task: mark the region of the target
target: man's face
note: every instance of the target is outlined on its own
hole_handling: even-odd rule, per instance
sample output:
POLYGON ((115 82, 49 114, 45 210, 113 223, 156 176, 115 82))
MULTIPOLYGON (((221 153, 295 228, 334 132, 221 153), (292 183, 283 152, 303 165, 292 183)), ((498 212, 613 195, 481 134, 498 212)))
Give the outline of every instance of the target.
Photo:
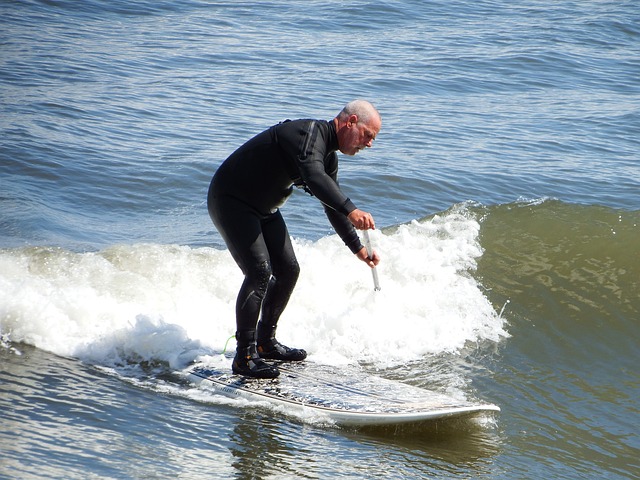
POLYGON ((351 115, 344 126, 340 131, 338 136, 339 144, 339 148, 342 153, 348 155, 354 155, 361 150, 367 147, 371 147, 373 142, 380 130, 381 126, 380 120, 376 117, 372 118, 367 122, 359 121, 356 115, 351 115))

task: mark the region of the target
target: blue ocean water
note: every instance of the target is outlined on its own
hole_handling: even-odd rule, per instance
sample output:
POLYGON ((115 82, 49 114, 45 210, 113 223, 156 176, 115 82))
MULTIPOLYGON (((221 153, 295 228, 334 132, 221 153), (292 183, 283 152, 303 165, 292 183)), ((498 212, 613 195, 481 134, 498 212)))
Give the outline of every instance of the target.
POLYGON ((487 1, 283 2, 6 0, 0 4, 0 370, 0 476, 8 478, 280 477, 451 478, 638 478, 638 359, 640 175, 640 8, 635 1, 487 1), (360 365, 365 371, 453 395, 497 403, 503 412, 482 422, 406 432, 353 432, 313 424, 271 411, 210 398, 175 378, 191 360, 220 354, 233 330, 233 304, 241 277, 206 212, 206 192, 213 171, 236 147, 262 129, 287 118, 331 118, 354 97, 370 99, 382 113, 383 127, 372 149, 341 159, 340 184, 358 207, 371 212, 380 228, 371 237, 383 260, 378 269, 383 290, 372 292, 370 272, 359 267, 333 233, 316 200, 296 191, 283 210, 303 272, 284 319, 283 338, 308 349, 312 362, 360 365))

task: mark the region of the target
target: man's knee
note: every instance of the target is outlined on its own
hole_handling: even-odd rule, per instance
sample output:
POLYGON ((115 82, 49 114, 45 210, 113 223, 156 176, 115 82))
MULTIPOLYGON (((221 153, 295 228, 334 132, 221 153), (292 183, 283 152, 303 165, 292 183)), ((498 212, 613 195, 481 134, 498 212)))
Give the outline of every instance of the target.
POLYGON ((251 270, 246 273, 247 278, 251 283, 254 291, 260 298, 264 298, 270 282, 273 273, 271 265, 269 261, 266 260, 254 266, 251 270))
POLYGON ((273 274, 276 278, 276 280, 283 283, 295 285, 299 276, 300 272, 300 267, 296 259, 292 258, 286 262, 277 266, 274 270, 273 274))

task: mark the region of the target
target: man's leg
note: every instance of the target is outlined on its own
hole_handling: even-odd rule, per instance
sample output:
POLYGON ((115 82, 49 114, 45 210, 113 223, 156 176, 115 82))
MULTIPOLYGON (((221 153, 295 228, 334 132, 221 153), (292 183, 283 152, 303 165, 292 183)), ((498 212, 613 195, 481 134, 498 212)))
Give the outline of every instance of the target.
POLYGON ((300 270, 286 225, 279 211, 278 211, 262 224, 263 237, 268 250, 272 268, 272 275, 262 306, 262 315, 258 327, 257 343, 258 347, 258 352, 261 357, 279 360, 299 361, 306 358, 306 352, 301 349, 293 349, 280 344, 275 337, 278 321, 287 305, 298 278, 300 270))

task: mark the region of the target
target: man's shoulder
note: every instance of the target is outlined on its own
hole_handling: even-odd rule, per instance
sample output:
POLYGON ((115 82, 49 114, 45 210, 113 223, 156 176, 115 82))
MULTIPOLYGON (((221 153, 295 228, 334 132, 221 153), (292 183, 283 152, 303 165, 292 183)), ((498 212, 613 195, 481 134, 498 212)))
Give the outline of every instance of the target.
POLYGON ((330 126, 328 121, 315 119, 298 119, 294 120, 286 120, 272 127, 278 143, 285 145, 290 143, 298 148, 300 142, 311 141, 317 138, 326 141, 330 136, 330 126))

